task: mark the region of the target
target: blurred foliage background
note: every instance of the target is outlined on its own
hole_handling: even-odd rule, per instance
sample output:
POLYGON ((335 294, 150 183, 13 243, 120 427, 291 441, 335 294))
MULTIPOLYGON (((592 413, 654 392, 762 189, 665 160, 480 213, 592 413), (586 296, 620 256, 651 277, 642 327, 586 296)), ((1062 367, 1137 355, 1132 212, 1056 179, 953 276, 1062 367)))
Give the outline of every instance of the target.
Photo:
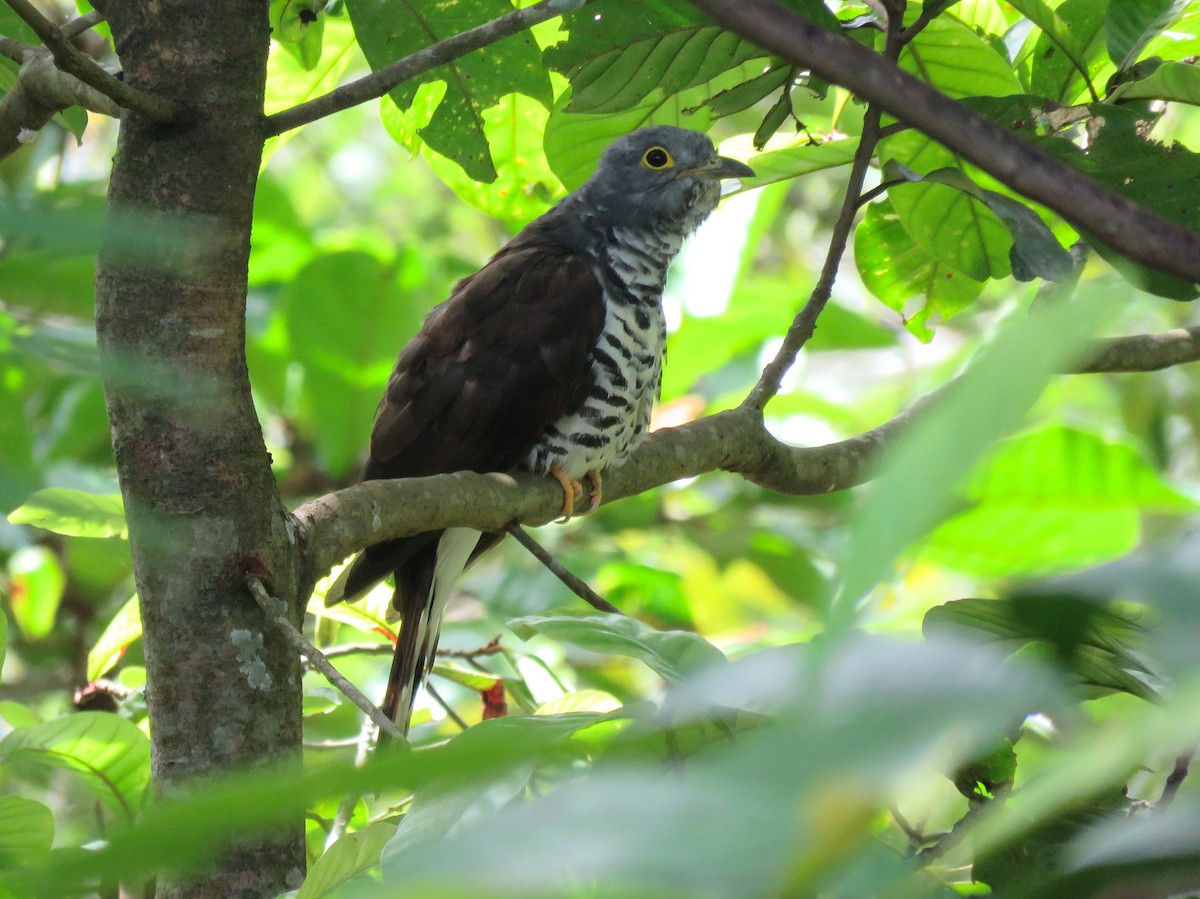
MULTIPOLYGON (((306 774, 300 783, 267 774, 149 808, 149 757, 134 587, 97 368, 91 284, 116 123, 77 115, 54 122, 0 166, 0 489, 5 641, 0 733, 0 872, 13 896, 102 894, 196 860, 219 838, 306 806, 312 874, 298 895, 697 896, 1192 895, 1200 882, 1200 793, 1185 775, 1200 721, 1200 558, 1194 538, 1200 409, 1194 366, 1142 373, 1054 376, 1088 336, 1159 332, 1193 322, 1192 289, 1091 252, 1080 271, 1059 271, 1078 234, 1046 209, 1034 209, 1042 228, 1016 233, 968 191, 921 177, 949 165, 981 189, 1012 193, 914 132, 891 128, 866 186, 888 186, 863 212, 820 327, 766 411, 771 431, 794 445, 849 439, 887 421, 964 370, 964 387, 897 448, 882 481, 853 491, 789 498, 719 472, 615 504, 537 537, 633 621, 579 613, 579 600, 518 547, 508 544, 469 572, 443 630, 443 656, 406 748, 362 768, 362 717, 315 673, 306 675, 306 774), (1033 261, 1013 252, 1014 238, 1044 242, 1033 261)), ((742 401, 818 278, 863 116, 862 103, 702 24, 683 2, 599 3, 541 26, 497 65, 508 75, 464 102, 433 76, 396 97, 358 107, 269 141, 258 188, 247 301, 247 357, 265 439, 289 506, 354 482, 377 402, 396 354, 429 310, 519 228, 581 182, 610 137, 651 120, 698 127, 759 171, 696 235, 673 270, 667 298, 671 334, 659 425, 677 425, 742 401), (436 117, 466 101, 482 108, 483 132, 466 134, 436 117), (654 58, 699 59, 687 79, 654 58)), ((1019 107, 1030 139, 1195 228, 1200 3, 964 0, 937 4, 900 65, 1003 122, 1019 107)), ((303 5, 278 1, 265 111, 281 111, 406 52, 379 39, 409 14, 387 4, 303 5)), ((385 591, 356 606, 323 610, 318 586, 309 635, 368 696, 381 693, 389 641, 385 591)), ((873 6, 790 3, 878 48, 873 6)), ((472 2, 441 24, 451 33, 503 11, 504 3, 472 2)), ((0 32, 22 36, 20 23, 3 11, 0 32)))

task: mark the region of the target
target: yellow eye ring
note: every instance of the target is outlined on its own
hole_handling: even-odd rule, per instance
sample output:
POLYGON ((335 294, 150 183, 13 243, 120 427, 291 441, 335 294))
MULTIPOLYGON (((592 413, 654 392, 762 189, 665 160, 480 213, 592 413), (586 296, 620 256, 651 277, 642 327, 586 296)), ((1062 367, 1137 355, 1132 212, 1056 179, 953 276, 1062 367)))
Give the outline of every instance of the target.
POLYGON ((653 146, 646 150, 641 159, 641 164, 643 167, 653 171, 661 171, 674 167, 674 160, 670 153, 663 147, 659 146, 653 146))

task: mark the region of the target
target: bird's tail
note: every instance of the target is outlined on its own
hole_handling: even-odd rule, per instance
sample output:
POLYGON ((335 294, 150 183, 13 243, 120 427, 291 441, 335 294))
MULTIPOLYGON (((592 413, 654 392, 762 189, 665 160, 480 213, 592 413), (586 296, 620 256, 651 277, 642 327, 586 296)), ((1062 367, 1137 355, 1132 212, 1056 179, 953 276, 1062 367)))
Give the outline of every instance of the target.
POLYGON ((382 710, 407 734, 416 694, 432 670, 443 616, 448 599, 480 538, 479 531, 463 528, 449 528, 441 537, 431 558, 413 561, 422 563, 398 572, 392 608, 399 613, 402 622, 389 675, 382 710))

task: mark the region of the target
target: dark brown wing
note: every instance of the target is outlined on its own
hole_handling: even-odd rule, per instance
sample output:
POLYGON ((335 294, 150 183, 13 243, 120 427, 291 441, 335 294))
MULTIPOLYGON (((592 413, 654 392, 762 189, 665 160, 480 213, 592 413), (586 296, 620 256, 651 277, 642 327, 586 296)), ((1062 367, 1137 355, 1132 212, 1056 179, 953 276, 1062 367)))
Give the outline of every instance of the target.
MULTIPOLYGON (((421 330, 400 355, 379 408, 364 479, 411 477, 466 470, 503 472, 516 466, 547 427, 581 404, 589 386, 590 354, 602 330, 605 312, 602 289, 588 257, 563 247, 527 244, 517 239, 474 275, 459 284, 450 298, 431 312, 421 330)), ((352 599, 436 541, 436 531, 377 545, 360 555, 346 582, 344 596, 352 599)))

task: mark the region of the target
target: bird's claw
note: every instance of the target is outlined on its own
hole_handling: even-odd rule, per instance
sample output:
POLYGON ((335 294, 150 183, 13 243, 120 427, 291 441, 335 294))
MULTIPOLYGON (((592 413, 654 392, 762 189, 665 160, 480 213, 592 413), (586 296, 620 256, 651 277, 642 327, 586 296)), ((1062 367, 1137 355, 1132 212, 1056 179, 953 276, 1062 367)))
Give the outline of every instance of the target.
MULTIPOLYGON (((560 511, 562 516, 556 523, 565 523, 571 519, 575 505, 583 496, 583 486, 580 481, 570 478, 557 463, 552 463, 549 468, 548 473, 557 480, 562 488, 564 496, 563 506, 560 511)), ((595 470, 588 470, 584 476, 589 485, 590 504, 586 514, 593 514, 601 503, 602 491, 602 482, 600 473, 595 470)))

